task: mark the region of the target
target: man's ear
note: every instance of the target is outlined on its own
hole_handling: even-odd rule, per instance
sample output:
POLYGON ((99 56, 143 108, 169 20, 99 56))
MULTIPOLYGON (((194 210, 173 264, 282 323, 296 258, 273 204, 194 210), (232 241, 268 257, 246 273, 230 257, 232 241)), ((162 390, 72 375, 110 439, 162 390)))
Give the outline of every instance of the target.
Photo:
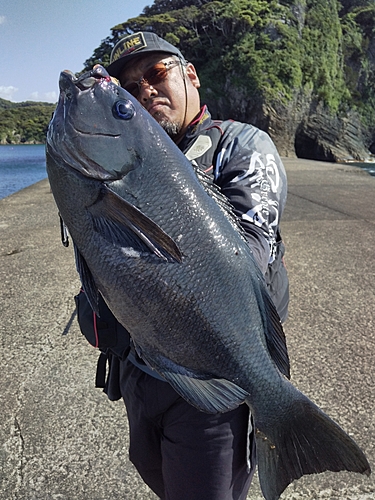
POLYGON ((195 68, 193 64, 189 62, 188 62, 186 66, 186 74, 188 78, 191 82, 194 87, 198 89, 200 86, 200 81, 195 68))

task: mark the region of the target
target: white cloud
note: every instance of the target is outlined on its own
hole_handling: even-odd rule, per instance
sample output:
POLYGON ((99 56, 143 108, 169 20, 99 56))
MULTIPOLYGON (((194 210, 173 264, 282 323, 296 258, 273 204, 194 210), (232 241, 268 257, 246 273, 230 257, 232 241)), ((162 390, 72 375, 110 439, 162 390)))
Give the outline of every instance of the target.
MULTIPOLYGON (((58 101, 58 93, 55 91, 53 91, 42 93, 38 91, 33 91, 35 92, 30 93, 28 97, 21 101, 37 101, 55 103, 58 101)), ((14 95, 19 89, 13 86, 0 86, 0 98, 7 99, 5 100, 15 101, 15 100, 19 101, 21 99, 15 99, 14 95)))
POLYGON ((18 90, 19 89, 13 86, 0 86, 0 98, 2 98, 8 100, 12 100, 13 96, 13 94, 17 92, 18 90))
POLYGON ((1 15, 0 16, 0 25, 5 23, 6 19, 6 17, 1 15))
POLYGON ((45 102, 49 102, 53 103, 57 102, 58 99, 57 92, 55 91, 46 92, 42 94, 40 92, 36 91, 31 93, 28 99, 28 100, 45 102))
POLYGON ((53 103, 57 102, 58 98, 57 92, 55 91, 51 91, 44 94, 44 98, 47 102, 51 102, 53 103))

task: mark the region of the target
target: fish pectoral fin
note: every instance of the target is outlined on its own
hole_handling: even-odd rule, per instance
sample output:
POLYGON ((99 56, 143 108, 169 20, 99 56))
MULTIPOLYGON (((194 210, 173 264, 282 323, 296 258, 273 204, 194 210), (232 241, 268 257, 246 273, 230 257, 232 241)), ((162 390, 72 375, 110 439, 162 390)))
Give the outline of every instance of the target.
POLYGON ((105 185, 103 185, 100 195, 96 203, 91 206, 89 210, 93 218, 96 231, 113 244, 123 247, 131 248, 139 252, 144 252, 151 253, 166 261, 182 263, 182 255, 180 249, 171 237, 159 226, 134 206, 122 198, 105 185))
POLYGON ((99 292, 91 272, 84 258, 74 243, 74 249, 76 265, 77 270, 79 274, 83 290, 84 290, 89 303, 94 312, 99 316, 99 292))

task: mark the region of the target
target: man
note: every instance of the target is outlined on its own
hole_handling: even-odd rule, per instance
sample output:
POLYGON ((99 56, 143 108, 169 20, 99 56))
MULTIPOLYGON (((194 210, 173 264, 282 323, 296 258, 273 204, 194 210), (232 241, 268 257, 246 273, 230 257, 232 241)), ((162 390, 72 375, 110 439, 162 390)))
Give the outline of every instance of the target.
MULTIPOLYGON (((286 198, 286 178, 284 168, 275 147, 267 134, 250 125, 231 121, 219 122, 212 120, 206 106, 201 107, 199 93, 200 82, 194 66, 186 61, 178 49, 153 33, 143 32, 122 38, 113 49, 108 73, 119 80, 120 84, 134 96, 166 131, 191 162, 198 175, 208 174, 228 198, 246 232, 247 238, 259 265, 265 275, 270 292, 282 320, 286 319, 288 302, 288 281, 282 259, 284 250, 280 235, 279 224, 286 198)), ((144 480, 162 500, 245 500, 256 465, 255 440, 248 406, 244 404, 230 412, 212 415, 200 412, 185 401, 155 372, 146 366, 136 353, 126 332, 117 322, 102 300, 100 304, 100 319, 96 318, 94 336, 92 316, 82 292, 77 300, 79 323, 86 337, 95 336, 97 346, 103 348, 111 366, 104 389, 111 400, 123 398, 126 406, 130 430, 130 458, 144 480), (115 332, 116 339, 109 343, 109 332, 115 332), (101 345, 101 333, 104 341, 101 345)))

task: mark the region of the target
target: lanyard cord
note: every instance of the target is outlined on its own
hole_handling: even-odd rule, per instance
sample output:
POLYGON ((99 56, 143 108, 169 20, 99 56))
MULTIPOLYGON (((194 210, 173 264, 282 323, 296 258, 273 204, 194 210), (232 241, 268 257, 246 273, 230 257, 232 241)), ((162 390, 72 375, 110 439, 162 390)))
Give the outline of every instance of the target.
POLYGON ((188 97, 187 93, 186 74, 184 71, 184 66, 182 60, 180 59, 181 70, 184 84, 185 100, 185 109, 184 113, 183 126, 184 126, 187 114, 187 110, 188 102, 187 104, 188 97))

